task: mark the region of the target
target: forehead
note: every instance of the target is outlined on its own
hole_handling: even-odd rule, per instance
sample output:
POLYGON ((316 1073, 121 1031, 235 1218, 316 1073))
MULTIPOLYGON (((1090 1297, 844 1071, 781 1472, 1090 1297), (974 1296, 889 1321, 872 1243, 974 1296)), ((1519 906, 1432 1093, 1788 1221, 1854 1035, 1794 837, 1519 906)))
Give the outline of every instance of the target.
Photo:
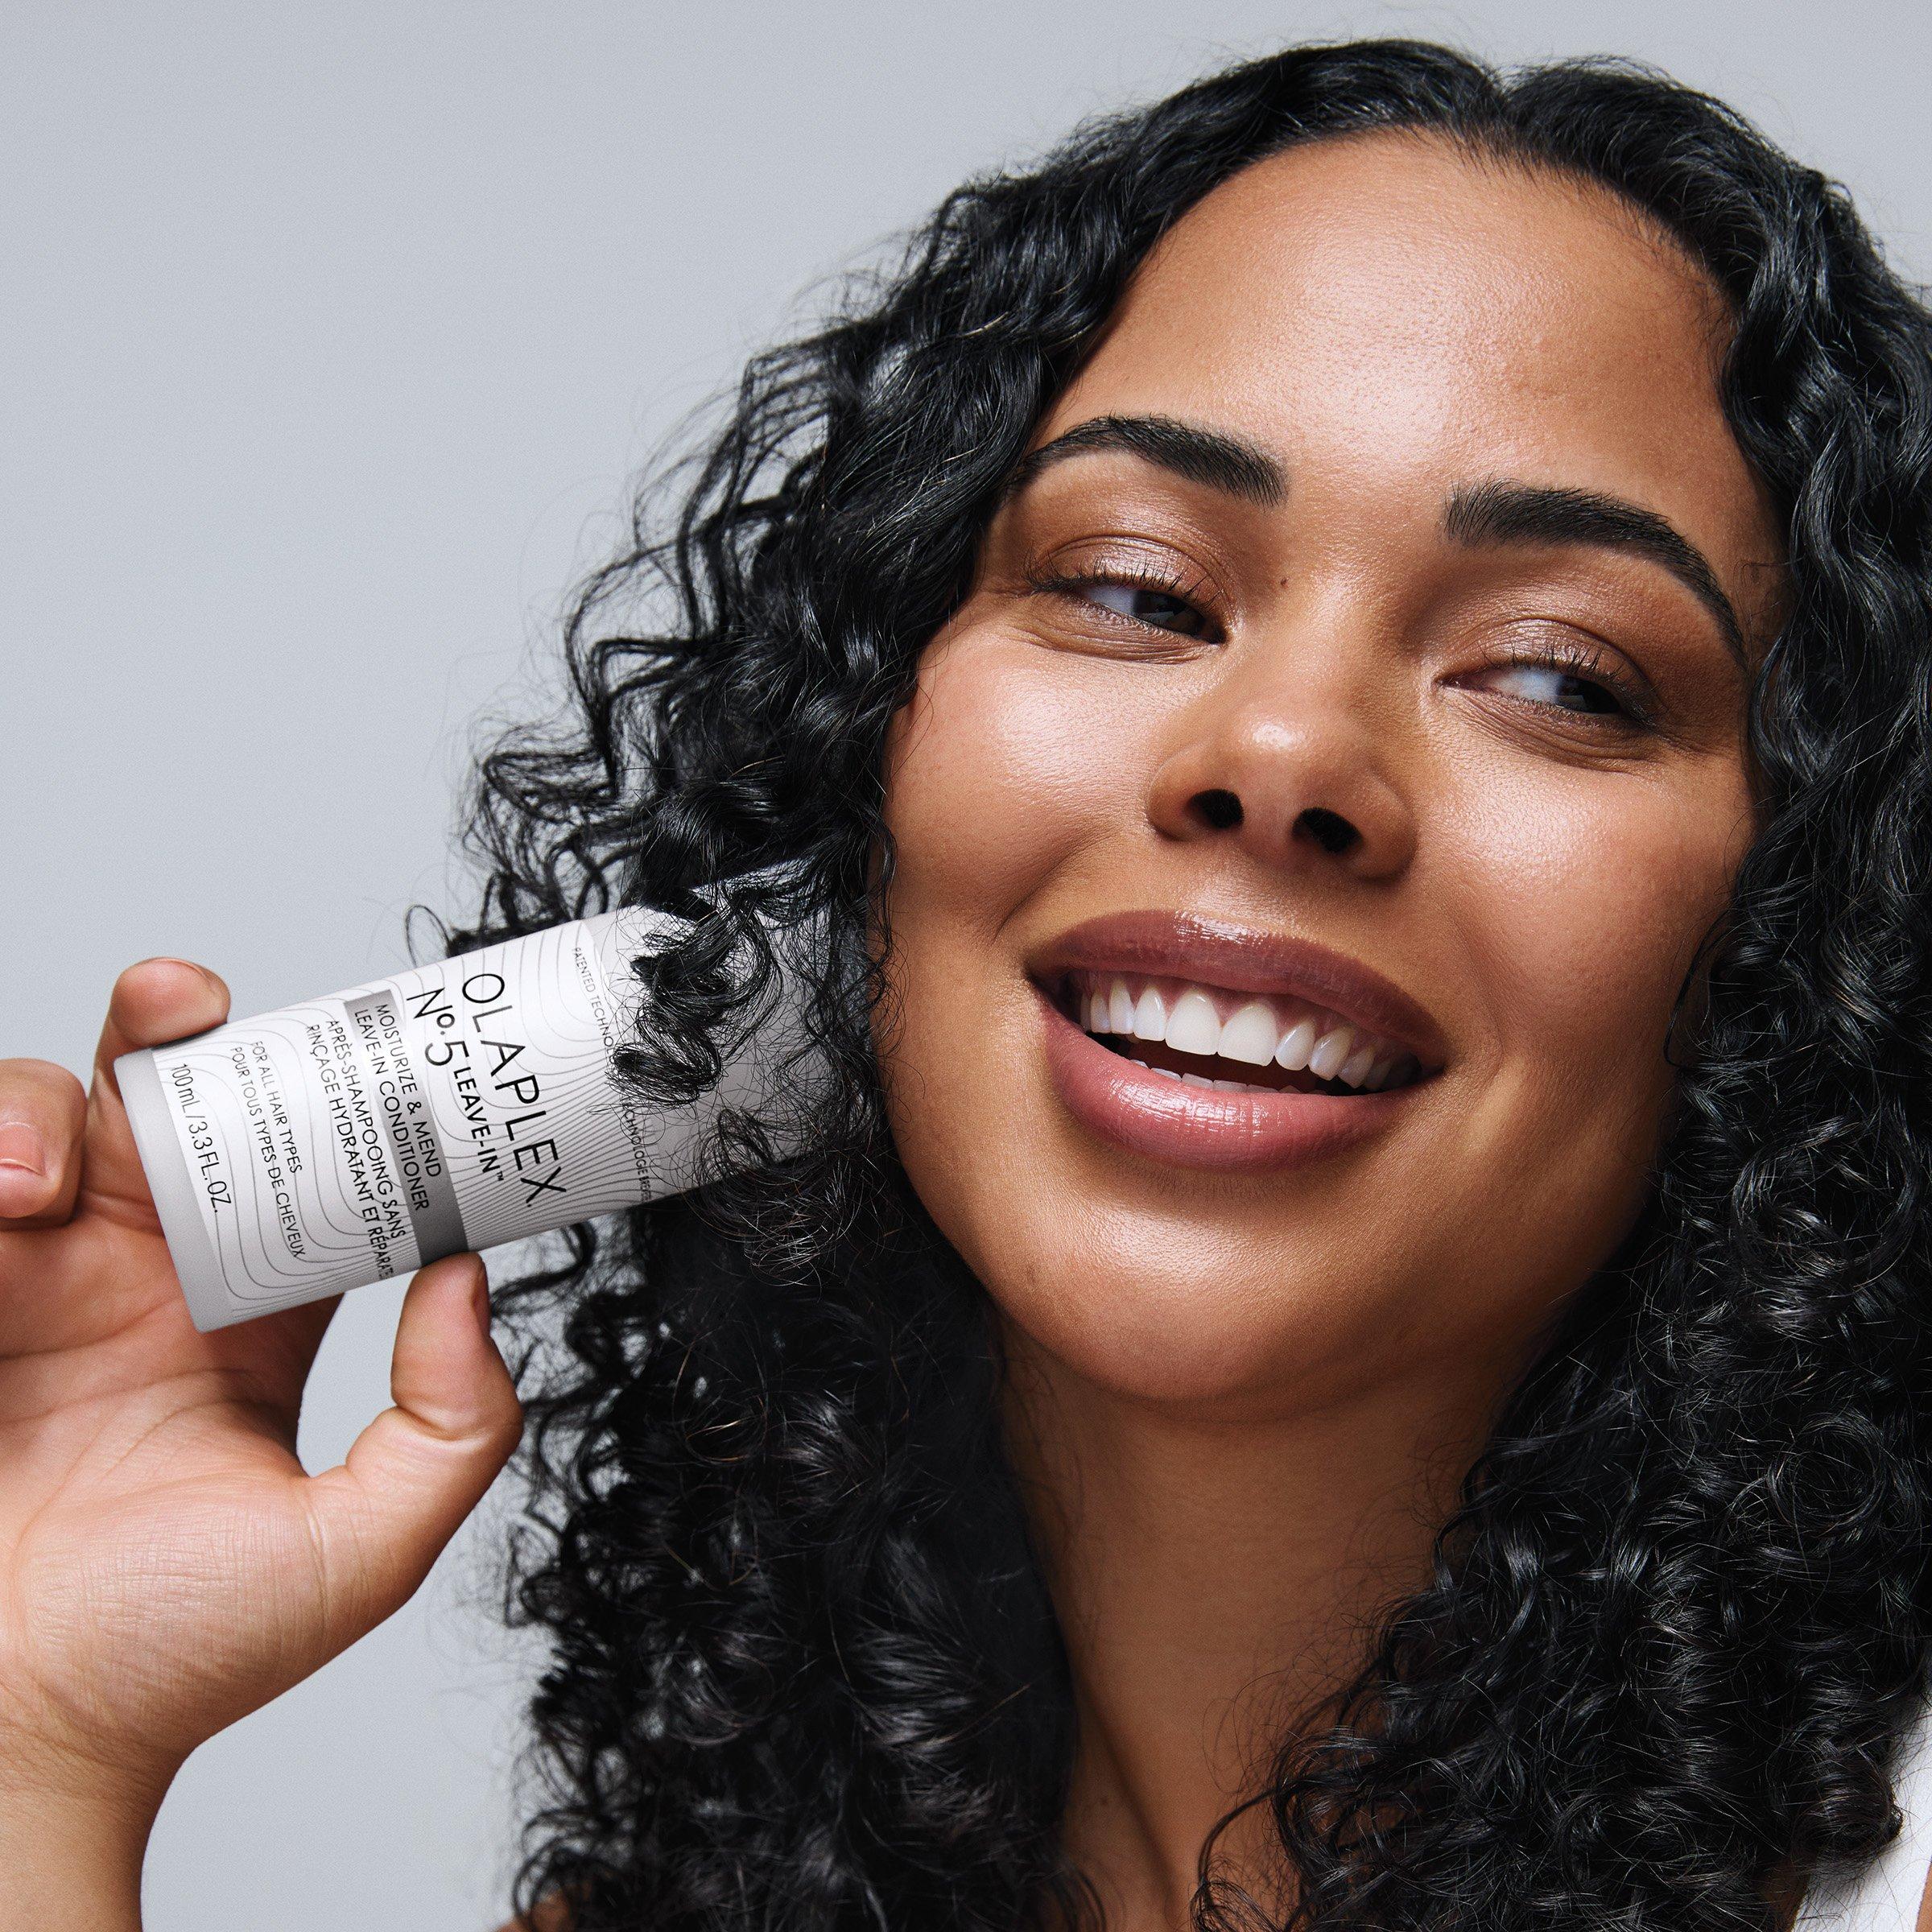
POLYGON ((1142 262, 1092 353, 1034 440, 1100 412, 1160 411, 1235 428, 1281 452, 1301 489, 1389 511, 1394 495, 1436 506, 1447 486, 1493 476, 1605 490, 1648 504, 1688 530, 1746 603, 1777 547, 1768 502, 1724 421, 1717 385, 1728 324, 1719 293, 1678 246, 1609 191, 1548 171, 1470 155, 1438 136, 1381 133, 1311 143, 1251 165, 1195 204, 1142 262))

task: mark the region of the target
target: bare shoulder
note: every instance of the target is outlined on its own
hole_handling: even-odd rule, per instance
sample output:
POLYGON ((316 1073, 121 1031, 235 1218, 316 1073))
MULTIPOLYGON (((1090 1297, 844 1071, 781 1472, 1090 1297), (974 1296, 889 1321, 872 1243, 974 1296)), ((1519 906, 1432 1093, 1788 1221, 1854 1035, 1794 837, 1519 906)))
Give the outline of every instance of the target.
POLYGON ((568 1913, 564 1900, 554 1895, 538 1905, 531 1915, 514 1919, 499 1929, 499 1932, 570 1932, 568 1913))
POLYGON ((1918 1911, 1915 1921, 1915 1932, 1932 1932, 1932 1871, 1929 1871, 1926 1885, 1922 1892, 1918 1911))

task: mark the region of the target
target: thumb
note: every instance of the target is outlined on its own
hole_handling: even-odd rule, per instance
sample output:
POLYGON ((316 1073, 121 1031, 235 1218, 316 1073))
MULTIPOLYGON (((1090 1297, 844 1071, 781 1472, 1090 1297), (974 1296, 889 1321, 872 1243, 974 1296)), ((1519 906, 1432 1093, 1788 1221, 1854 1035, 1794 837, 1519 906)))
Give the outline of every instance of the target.
POLYGON ((193 1036, 221 1024, 229 1014, 229 990, 212 971, 188 961, 159 956, 126 968, 115 982, 96 1051, 84 1156, 83 1184, 90 1195, 131 1201, 147 1208, 149 1188, 129 1125, 114 1063, 123 1054, 193 1036))
POLYGON ((391 1363, 391 1406, 358 1435, 342 1464, 304 1484, 322 1575, 332 1650, 345 1647, 401 1607, 420 1585, 437 1556, 503 1468, 521 1436, 522 1414, 508 1369, 489 1333, 487 1275, 479 1257, 471 1253, 440 1260, 419 1270, 405 1295, 391 1363))

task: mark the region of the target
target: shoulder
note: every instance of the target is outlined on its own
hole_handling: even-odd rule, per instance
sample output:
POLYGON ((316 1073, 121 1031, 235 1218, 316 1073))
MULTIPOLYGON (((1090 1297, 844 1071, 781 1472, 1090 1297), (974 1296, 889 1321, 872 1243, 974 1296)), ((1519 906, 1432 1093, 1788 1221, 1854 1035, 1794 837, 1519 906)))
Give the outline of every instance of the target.
POLYGON ((1922 1893, 1919 1909, 1915 1919, 1915 1932, 1932 1932, 1932 1870, 1929 1870, 1926 1885, 1922 1893))
POLYGON ((539 1904, 530 1915, 515 1919, 500 1928, 498 1932, 570 1932, 568 1913, 564 1901, 554 1895, 539 1904))

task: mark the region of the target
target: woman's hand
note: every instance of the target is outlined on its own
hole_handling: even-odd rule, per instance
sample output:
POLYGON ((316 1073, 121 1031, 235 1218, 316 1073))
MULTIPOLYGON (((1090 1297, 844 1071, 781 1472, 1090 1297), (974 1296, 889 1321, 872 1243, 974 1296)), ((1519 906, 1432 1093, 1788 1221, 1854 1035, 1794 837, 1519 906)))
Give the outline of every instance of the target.
POLYGON ((200 1031, 226 1018, 227 990, 212 973, 178 960, 154 960, 127 969, 114 989, 90 1089, 47 1062, 0 1060, 0 1919, 14 1923, 31 1897, 40 1925, 109 1924, 109 1895, 125 1893, 167 1784, 196 1745, 311 1673, 407 1601, 514 1447, 522 1417, 509 1374, 489 1334, 485 1275, 473 1255, 423 1269, 405 1298, 391 1368, 393 1406, 365 1429, 341 1467, 309 1477, 293 1448, 303 1387, 334 1303, 311 1304, 204 1335, 192 1327, 163 1240, 112 1071, 117 1055, 200 1031))

